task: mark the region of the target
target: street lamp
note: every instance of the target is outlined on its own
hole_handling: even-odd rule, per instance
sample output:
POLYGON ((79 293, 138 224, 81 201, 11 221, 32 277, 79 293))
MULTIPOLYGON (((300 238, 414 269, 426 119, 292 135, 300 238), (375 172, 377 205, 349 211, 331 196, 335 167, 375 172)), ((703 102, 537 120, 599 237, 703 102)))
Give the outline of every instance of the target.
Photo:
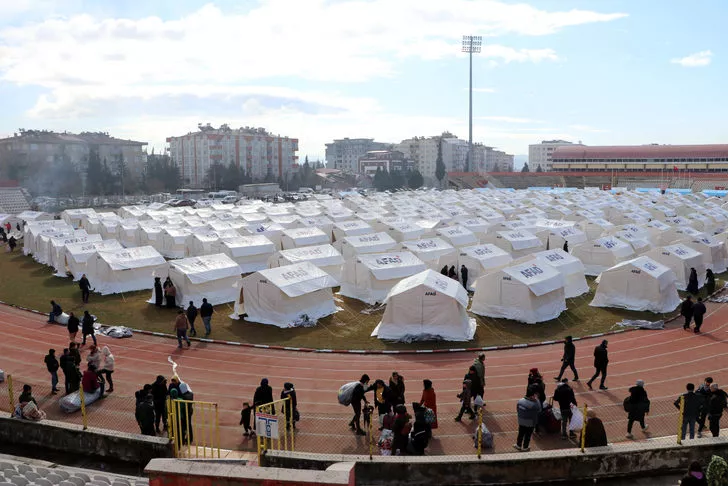
POLYGON ((472 97, 473 92, 472 87, 472 53, 481 53, 482 40, 481 36, 464 35, 462 41, 462 52, 469 53, 469 130, 468 151, 465 172, 469 172, 471 170, 472 154, 472 97))

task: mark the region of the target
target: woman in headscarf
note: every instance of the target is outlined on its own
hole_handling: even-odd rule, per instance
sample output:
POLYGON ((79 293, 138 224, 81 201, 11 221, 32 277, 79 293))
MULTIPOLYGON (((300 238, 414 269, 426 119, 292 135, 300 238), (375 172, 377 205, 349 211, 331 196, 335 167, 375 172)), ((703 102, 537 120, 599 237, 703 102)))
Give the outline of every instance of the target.
POLYGON ((421 399, 420 404, 426 408, 432 410, 435 416, 433 421, 430 425, 431 429, 438 429, 437 415, 437 411, 436 394, 434 389, 433 389, 431 380, 426 379, 422 381, 424 387, 421 399))
POLYGON ((176 288, 174 284, 168 276, 164 284, 164 291, 166 299, 166 308, 177 308, 176 299, 176 288))
POLYGON ((162 307, 163 301, 163 290, 161 281, 160 277, 154 277, 154 285, 155 305, 158 307, 162 307))
POLYGON ((292 424, 295 429, 295 422, 298 421, 297 401, 296 392, 292 383, 286 382, 283 386, 280 397, 282 399, 289 398, 289 401, 284 403, 284 412, 288 429, 292 424))
POLYGON ((599 447, 608 445, 607 435, 602 421, 596 415, 595 411, 592 409, 588 409, 587 412, 586 423, 584 431, 584 447, 599 447))
POLYGON ((705 285, 706 291, 708 296, 712 295, 715 291, 716 283, 715 276, 712 269, 706 269, 706 280, 705 285))
POLYGON ((533 386, 537 389, 539 401, 543 404, 546 400, 545 388, 545 384, 542 376, 537 368, 533 368, 529 370, 527 390, 532 386, 533 386))
POLYGON ((113 392, 113 382, 112 375, 114 371, 115 359, 108 346, 104 346, 101 352, 102 356, 102 361, 100 375, 105 376, 109 386, 107 393, 113 392))
POLYGON ((695 268, 691 268, 687 287, 686 289, 690 294, 697 295, 699 287, 698 286, 698 281, 697 272, 695 268))

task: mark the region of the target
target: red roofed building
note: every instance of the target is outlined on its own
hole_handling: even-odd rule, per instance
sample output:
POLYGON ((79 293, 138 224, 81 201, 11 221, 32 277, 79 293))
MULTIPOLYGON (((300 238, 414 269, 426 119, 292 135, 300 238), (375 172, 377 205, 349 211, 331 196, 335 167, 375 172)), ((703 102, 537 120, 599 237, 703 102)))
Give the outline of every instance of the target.
POLYGON ((623 146, 559 146, 552 153, 552 171, 628 170, 647 171, 679 170, 698 171, 728 171, 728 144, 694 145, 655 145, 623 146))

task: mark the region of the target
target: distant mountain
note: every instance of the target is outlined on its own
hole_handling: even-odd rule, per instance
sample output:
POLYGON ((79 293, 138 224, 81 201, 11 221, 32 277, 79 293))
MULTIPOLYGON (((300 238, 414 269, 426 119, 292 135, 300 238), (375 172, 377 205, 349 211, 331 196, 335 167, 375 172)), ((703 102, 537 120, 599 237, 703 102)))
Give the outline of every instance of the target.
POLYGON ((520 155, 514 155, 514 171, 519 171, 528 160, 528 155, 526 154, 522 154, 520 155))

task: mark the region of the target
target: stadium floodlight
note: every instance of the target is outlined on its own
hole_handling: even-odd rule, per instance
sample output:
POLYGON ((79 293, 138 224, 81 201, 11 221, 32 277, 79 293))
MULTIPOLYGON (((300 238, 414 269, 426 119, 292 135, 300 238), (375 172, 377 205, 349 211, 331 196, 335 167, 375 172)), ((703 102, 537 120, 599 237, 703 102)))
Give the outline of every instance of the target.
POLYGON ((472 82, 473 78, 472 73, 472 57, 473 53, 480 53, 482 45, 482 37, 480 36, 464 35, 462 41, 462 52, 469 53, 469 130, 468 149, 465 172, 469 172, 471 170, 472 160, 472 132, 473 118, 472 101, 473 95, 472 82))

